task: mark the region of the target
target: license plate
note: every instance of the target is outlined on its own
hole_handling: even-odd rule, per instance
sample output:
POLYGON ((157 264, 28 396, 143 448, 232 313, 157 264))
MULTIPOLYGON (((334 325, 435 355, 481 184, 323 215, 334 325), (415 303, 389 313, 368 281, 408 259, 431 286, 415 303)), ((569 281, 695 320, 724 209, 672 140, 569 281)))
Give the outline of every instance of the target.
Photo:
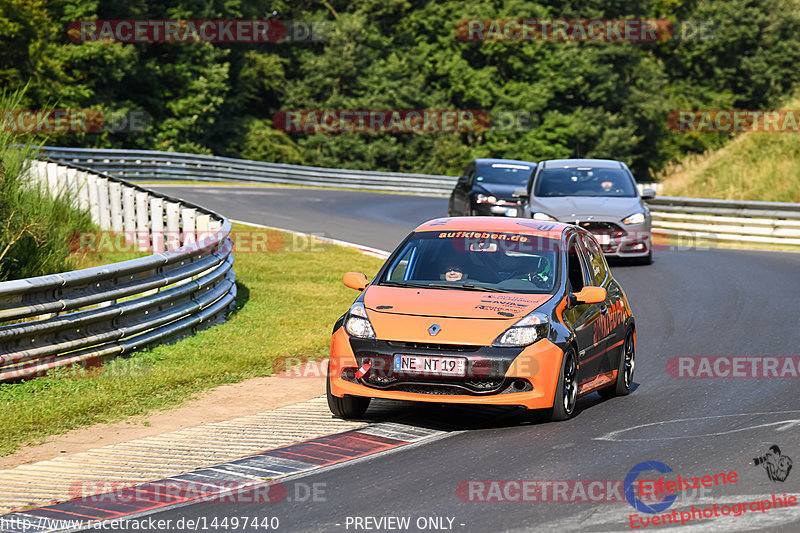
POLYGON ((446 376, 457 376, 461 377, 465 376, 466 359, 462 358, 427 356, 396 354, 394 357, 394 371, 409 374, 416 374, 446 376))
POLYGON ((514 208, 507 208, 505 211, 505 216, 514 217, 518 216, 517 215, 517 209, 516 207, 514 208))
POLYGON ((604 245, 606 245, 610 243, 611 239, 610 240, 610 235, 606 234, 597 234, 595 236, 599 244, 604 245))

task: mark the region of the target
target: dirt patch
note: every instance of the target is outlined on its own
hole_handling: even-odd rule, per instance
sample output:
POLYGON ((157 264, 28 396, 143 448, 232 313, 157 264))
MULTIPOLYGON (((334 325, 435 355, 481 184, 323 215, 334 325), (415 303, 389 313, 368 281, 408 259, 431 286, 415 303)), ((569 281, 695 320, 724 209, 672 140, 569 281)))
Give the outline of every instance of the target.
MULTIPOLYGON (((127 420, 110 424, 100 424, 71 431, 63 435, 51 437, 43 444, 24 448, 10 455, 0 458, 0 469, 6 469, 25 464, 52 459, 56 457, 196 426, 245 416, 308 400, 325 394, 325 379, 321 377, 300 377, 281 375, 255 378, 236 384, 221 386, 197 395, 176 409, 131 418, 127 420)), ((299 375, 315 375, 310 372, 299 375)))

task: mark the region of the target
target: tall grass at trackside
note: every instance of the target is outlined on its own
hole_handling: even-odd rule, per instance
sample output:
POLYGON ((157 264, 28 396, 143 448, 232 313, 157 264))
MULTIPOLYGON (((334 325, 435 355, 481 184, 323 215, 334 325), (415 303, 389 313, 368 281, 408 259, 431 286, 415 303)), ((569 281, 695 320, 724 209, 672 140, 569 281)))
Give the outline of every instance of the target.
MULTIPOLYGON (((689 155, 680 163, 665 170, 658 178, 664 184, 663 195, 674 196, 791 202, 800 202, 800 132, 750 132, 738 135, 720 149, 701 155, 689 155)), ((784 109, 791 110, 800 110, 800 96, 791 99, 784 109)))
MULTIPOLYGON (((332 325, 359 294, 343 285, 341 276, 348 271, 361 271, 371 278, 383 262, 352 249, 326 244, 304 250, 291 247, 269 253, 241 253, 234 255, 238 293, 236 310, 225 323, 200 332, 175 344, 157 346, 126 359, 118 358, 98 368, 74 368, 53 372, 46 376, 15 383, 0 383, 0 455, 6 455, 28 444, 40 443, 50 436, 98 423, 111 422, 178 406, 193 395, 220 385, 239 382, 252 377, 265 376, 284 369, 279 363, 284 356, 304 360, 322 360, 328 355, 332 325)), ((86 257, 80 261, 111 262, 118 259, 112 256, 86 257)), ((285 243, 292 243, 293 235, 281 233, 285 243)), ((254 230, 235 223, 235 230, 254 230)))
MULTIPOLYGON (((72 232, 94 230, 89 214, 72 207, 72 197, 66 192, 55 198, 46 192, 43 185, 26 180, 24 169, 26 161, 35 157, 42 140, 29 134, 0 129, 0 281, 30 277, 71 270, 69 240, 72 232)), ((19 110, 25 89, 14 91, 3 90, 0 94, 0 111, 19 110)))

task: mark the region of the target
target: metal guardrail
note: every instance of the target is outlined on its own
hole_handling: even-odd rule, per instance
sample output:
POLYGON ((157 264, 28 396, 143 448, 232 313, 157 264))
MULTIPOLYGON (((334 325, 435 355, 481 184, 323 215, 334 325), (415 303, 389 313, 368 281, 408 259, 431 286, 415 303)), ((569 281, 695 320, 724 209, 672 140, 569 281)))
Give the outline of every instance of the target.
POLYGON ((792 249, 800 247, 800 203, 770 202, 673 197, 658 197, 648 201, 653 219, 653 228, 663 235, 693 241, 706 241, 720 244, 771 245, 792 249))
POLYGON ((222 157, 172 152, 44 147, 41 152, 52 160, 79 165, 122 178, 134 180, 185 180, 254 182, 351 188, 445 196, 449 195, 458 178, 451 176, 348 170, 270 163, 222 157))
POLYGON ((34 377, 58 367, 130 353, 152 344, 182 337, 224 320, 235 304, 236 290, 230 234, 232 224, 219 214, 188 202, 149 190, 120 179, 75 166, 42 161, 31 161, 27 173, 31 184, 40 183, 54 195, 68 191, 79 207, 89 210, 93 221, 103 230, 122 235, 128 243, 136 242, 138 249, 156 252, 149 256, 92 268, 0 283, 0 330, 0 381, 34 377))
MULTIPOLYGON (((457 178, 450 176, 359 171, 267 163, 229 158, 168 152, 44 147, 43 152, 54 160, 78 164, 129 179, 146 180, 184 180, 257 182, 367 189, 422 194, 433 196, 449 196, 457 178)), ((653 228, 660 234, 691 242, 704 241, 726 244, 764 244, 791 248, 800 247, 800 204, 687 198, 659 197, 648 202, 653 214, 653 228)), ((657 184, 640 184, 640 188, 649 187, 659 188, 657 184)))

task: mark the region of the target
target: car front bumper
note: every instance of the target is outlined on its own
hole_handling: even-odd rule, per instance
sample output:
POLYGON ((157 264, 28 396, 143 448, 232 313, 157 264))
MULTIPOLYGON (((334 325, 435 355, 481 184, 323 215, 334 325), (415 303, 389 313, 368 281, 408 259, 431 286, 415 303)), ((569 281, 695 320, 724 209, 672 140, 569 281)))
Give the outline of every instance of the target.
POLYGON ((649 219, 640 224, 630 225, 625 225, 618 221, 611 219, 606 220, 593 217, 589 222, 585 219, 567 220, 562 219, 559 221, 578 225, 593 233, 606 257, 627 258, 647 257, 652 251, 652 243, 651 224, 649 219))
POLYGON ((495 204, 485 203, 476 203, 473 199, 473 209, 476 216, 501 216, 516 217, 518 212, 516 202, 502 200, 495 204))
MULTIPOLYGON (((501 375, 488 376, 505 380, 506 385, 495 392, 479 393, 465 391, 461 394, 449 392, 456 389, 442 381, 440 388, 430 384, 437 382, 436 378, 419 378, 420 390, 429 385, 429 392, 413 391, 415 387, 394 387, 380 388, 366 383, 365 378, 353 380, 352 370, 360 368, 359 363, 364 360, 363 351, 355 355, 348 334, 340 326, 332 337, 330 362, 329 366, 331 393, 337 397, 351 396, 423 402, 507 406, 521 406, 529 409, 552 408, 564 351, 547 339, 542 339, 523 349, 505 364, 493 365, 494 369, 502 368, 501 375), (527 383, 524 391, 514 392, 514 384, 527 383)), ((465 355, 472 366, 475 356, 465 355)), ((407 347, 397 350, 408 354, 407 347)))

